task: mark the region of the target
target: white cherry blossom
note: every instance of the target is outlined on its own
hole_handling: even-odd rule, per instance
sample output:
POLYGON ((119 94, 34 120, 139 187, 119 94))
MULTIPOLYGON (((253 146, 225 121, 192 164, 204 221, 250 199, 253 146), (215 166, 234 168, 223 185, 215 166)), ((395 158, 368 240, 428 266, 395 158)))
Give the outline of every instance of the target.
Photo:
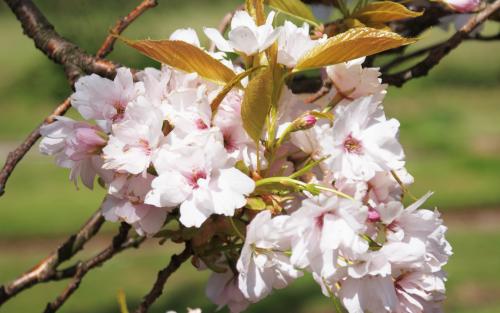
POLYGON ((381 74, 378 68, 363 68, 362 64, 366 58, 362 57, 351 61, 341 63, 327 67, 326 71, 334 86, 334 91, 349 101, 362 97, 373 95, 373 101, 382 101, 385 96, 387 85, 381 83, 381 79, 379 77, 381 74))
POLYGON ((145 196, 151 189, 151 183, 155 176, 148 174, 145 177, 140 175, 136 176, 131 176, 127 174, 117 174, 109 184, 108 191, 108 195, 102 209, 103 215, 107 220, 114 222, 120 220, 124 221, 133 226, 138 234, 143 235, 152 235, 159 231, 163 225, 169 210, 167 209, 144 204, 145 196))
POLYGON ((100 154, 107 141, 104 132, 97 127, 83 122, 78 122, 66 117, 58 117, 57 120, 50 124, 41 127, 40 132, 43 137, 40 143, 39 149, 43 154, 55 156, 56 164, 61 167, 71 169, 70 178, 76 185, 79 177, 83 184, 92 190, 94 181, 97 174, 104 171, 99 168, 102 166, 102 160, 100 154))
POLYGON ((228 307, 231 313, 238 313, 243 311, 248 307, 250 303, 241 292, 238 286, 238 278, 229 268, 223 273, 212 273, 207 283, 206 292, 208 298, 214 303, 218 305, 218 310, 226 306, 228 307))
POLYGON ((270 12, 264 25, 258 26, 251 16, 245 11, 237 11, 234 15, 231 21, 231 29, 228 34, 229 40, 224 39, 218 30, 214 28, 205 28, 204 31, 208 38, 213 41, 219 50, 225 52, 239 52, 249 56, 256 54, 265 50, 275 42, 279 35, 280 29, 273 29, 272 23, 273 23, 275 12, 270 12))
POLYGON ((338 110, 333 127, 330 132, 323 133, 320 143, 323 153, 330 156, 325 162, 335 178, 343 177, 355 180, 368 180, 374 177, 376 173, 399 169, 404 166, 404 152, 398 140, 399 123, 396 119, 387 120, 381 109, 371 96, 355 100, 343 110, 338 110))
POLYGON ((194 138, 190 137, 172 147, 166 144, 162 149, 153 163, 159 175, 152 183, 153 190, 146 196, 146 203, 162 207, 171 207, 180 205, 180 222, 188 227, 194 226, 199 227, 212 213, 232 216, 235 210, 245 205, 246 201, 245 196, 253 191, 255 184, 253 180, 235 168, 222 143, 222 135, 215 129, 194 138))
POLYGON ((284 288, 294 280, 302 275, 290 262, 289 258, 286 254, 287 250, 290 249, 290 241, 287 235, 283 230, 284 225, 289 217, 285 216, 272 217, 270 212, 266 210, 260 213, 255 217, 247 228, 247 232, 244 246, 237 264, 237 268, 239 273, 239 288, 248 300, 255 303, 271 293, 273 288, 278 289, 284 288))
POLYGON ((103 166, 106 169, 110 169, 121 172, 126 172, 132 174, 136 174, 145 173, 149 166, 159 145, 160 141, 163 137, 162 127, 163 121, 161 112, 148 102, 144 97, 140 97, 139 99, 128 106, 124 119, 119 123, 114 124, 112 132, 108 144, 103 150, 105 162, 103 166))
POLYGON ((296 65, 298 60, 310 50, 325 40, 312 40, 309 34, 309 24, 304 23, 302 27, 298 27, 293 23, 289 21, 285 21, 284 25, 281 30, 280 35, 278 38, 278 63, 282 64, 292 69, 296 65))
POLYGON ((292 214, 288 222, 290 228, 295 230, 292 239, 292 251, 291 262, 299 268, 307 268, 324 278, 335 275, 338 265, 338 257, 356 258, 367 251, 368 243, 360 236, 366 229, 365 222, 367 218, 368 210, 361 202, 321 194, 319 197, 304 200, 301 207, 292 214))
POLYGON ((94 74, 80 78, 75 85, 75 92, 71 97, 71 103, 85 119, 94 119, 106 130, 110 129, 111 124, 121 120, 128 104, 145 91, 142 83, 134 83, 130 69, 124 68, 119 68, 114 80, 107 79, 94 74))

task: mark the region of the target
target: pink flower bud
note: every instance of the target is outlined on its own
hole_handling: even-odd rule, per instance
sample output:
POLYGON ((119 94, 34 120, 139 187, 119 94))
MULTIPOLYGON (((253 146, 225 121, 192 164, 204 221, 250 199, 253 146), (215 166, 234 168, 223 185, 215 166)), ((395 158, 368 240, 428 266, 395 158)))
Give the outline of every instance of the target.
POLYGON ((467 13, 475 11, 479 6, 481 2, 481 0, 444 0, 452 9, 458 12, 463 13, 467 13))
POLYGON ((297 131, 310 129, 311 128, 316 124, 317 120, 317 119, 314 115, 310 114, 305 114, 294 121, 294 127, 293 131, 297 131))

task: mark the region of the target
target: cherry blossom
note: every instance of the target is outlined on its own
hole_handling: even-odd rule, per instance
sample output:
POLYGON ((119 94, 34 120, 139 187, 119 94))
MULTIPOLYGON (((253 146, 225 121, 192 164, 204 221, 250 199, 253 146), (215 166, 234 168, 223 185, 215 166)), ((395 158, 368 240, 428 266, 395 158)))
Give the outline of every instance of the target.
POLYGON ((223 273, 212 273, 207 283, 206 292, 208 298, 214 303, 218 305, 218 310, 227 305, 231 313, 238 313, 243 311, 248 307, 250 303, 241 292, 238 286, 238 278, 229 268, 223 273))
POLYGON ((450 6, 450 7, 458 12, 463 13, 468 13, 477 10, 481 3, 481 0, 443 0, 444 2, 450 6))
POLYGON ((284 25, 281 30, 280 35, 278 38, 278 62, 290 68, 293 68, 301 57, 314 47, 325 40, 312 40, 309 34, 309 26, 306 22, 300 28, 291 22, 285 21, 284 25))
POLYGON ((387 120, 381 109, 371 96, 356 100, 344 110, 339 110, 331 132, 324 133, 320 143, 323 153, 331 156, 324 161, 336 178, 343 177, 351 179, 368 180, 374 177, 377 172, 381 172, 400 169, 404 166, 404 153, 398 140, 399 122, 394 119, 387 120))
POLYGON ((159 175, 152 183, 153 190, 146 196, 146 203, 158 206, 171 207, 180 205, 180 222, 188 227, 194 226, 199 227, 212 213, 232 216, 235 210, 245 205, 245 196, 252 192, 255 184, 252 179, 233 167, 233 163, 224 148, 221 133, 215 130, 195 137, 188 137, 184 141, 173 146, 165 145, 159 152, 158 156, 154 161, 154 165, 159 175))
POLYGON ((365 222, 367 218, 368 209, 359 202, 325 195, 321 195, 317 198, 304 200, 300 209, 294 212, 288 221, 290 228, 295 229, 292 241, 292 251, 291 262, 299 268, 308 268, 322 277, 328 277, 335 275, 338 265, 337 258, 341 256, 355 258, 368 250, 368 243, 359 236, 366 230, 365 222))
POLYGON ((254 218, 248 227, 244 246, 237 264, 237 268, 239 273, 239 288, 248 300, 252 302, 256 302, 270 294, 273 288, 280 289, 284 288, 295 279, 303 274, 293 267, 286 253, 290 246, 290 239, 285 234, 280 231, 288 218, 287 216, 283 216, 272 218, 270 211, 263 211, 254 218))
POLYGON ((237 11, 234 15, 231 22, 231 29, 228 34, 229 40, 224 39, 218 30, 211 28, 205 28, 204 31, 208 38, 212 40, 220 51, 229 52, 241 52, 248 56, 250 56, 263 51, 273 44, 278 37, 281 29, 273 29, 272 23, 273 23, 275 12, 270 12, 264 25, 258 26, 249 14, 245 11, 237 11))
MULTIPOLYGON (((164 237, 177 243, 184 241, 196 267, 212 270, 206 289, 207 297, 220 308, 227 306, 232 313, 238 313, 308 272, 326 297, 336 297, 349 313, 376 312, 420 313, 440 311, 444 298, 446 276, 443 269, 453 252, 445 236, 447 230, 437 210, 421 209, 431 192, 405 208, 403 200, 412 195, 408 189, 414 180, 405 167, 405 156, 399 140, 399 121, 386 117, 382 103, 388 86, 381 84, 379 68, 363 68, 364 57, 321 68, 317 71, 333 82, 332 92, 311 104, 315 96, 294 94, 286 84, 296 72, 295 65, 326 38, 312 39, 308 23, 299 27, 287 20, 282 26, 273 27, 275 13, 271 12, 262 26, 246 11, 237 11, 232 19, 227 41, 215 28, 205 28, 205 33, 215 44, 219 52, 205 52, 237 75, 248 70, 246 78, 222 86, 208 80, 204 72, 185 73, 172 62, 134 72, 120 67, 113 81, 94 74, 78 80, 71 102, 86 122, 62 117, 41 128, 40 152, 54 157, 59 166, 70 169, 70 179, 92 188, 96 177, 106 193, 101 212, 106 221, 124 222, 132 226, 139 236, 164 237), (250 138, 248 105, 247 88, 258 75, 252 71, 266 66, 272 70, 273 80, 266 83, 273 87, 271 108, 263 107, 265 118, 259 140, 250 138), (218 95, 224 95, 217 107, 211 105, 218 95), (240 53, 237 59, 225 52, 240 53)), ((170 37, 171 44, 188 43, 205 51, 195 31, 189 28, 176 30, 170 37)), ((459 12, 472 11, 472 2, 455 3, 459 12)), ((323 30, 315 28, 316 37, 323 30)))
POLYGON ((146 172, 152 160, 160 142, 163 137, 162 127, 163 123, 161 112, 149 103, 144 97, 140 97, 138 100, 130 104, 122 121, 113 125, 112 132, 108 144, 103 150, 103 156, 105 161, 103 167, 107 169, 112 169, 121 172, 127 172, 133 174, 137 174, 146 172))
POLYGON ((144 89, 142 83, 134 83, 132 75, 130 70, 126 68, 118 68, 116 77, 113 81, 94 74, 80 78, 75 85, 75 92, 71 97, 71 103, 85 119, 95 119, 105 130, 109 130, 112 123, 122 120, 126 108, 128 104, 142 94, 144 89))
POLYGON ((79 177, 80 177, 84 185, 92 189, 95 177, 101 170, 102 162, 100 154, 107 141, 106 136, 102 130, 84 122, 78 122, 66 117, 58 117, 56 121, 51 124, 45 125, 41 127, 40 132, 43 138, 40 144, 40 150, 43 154, 55 156, 57 165, 62 167, 71 169, 70 178, 76 185, 79 177))
POLYGON ((341 63, 327 67, 326 70, 329 77, 332 80, 335 92, 345 99, 351 100, 372 95, 374 101, 381 101, 385 97, 387 85, 381 83, 379 68, 363 68, 362 64, 366 59, 363 57, 350 61, 341 63))

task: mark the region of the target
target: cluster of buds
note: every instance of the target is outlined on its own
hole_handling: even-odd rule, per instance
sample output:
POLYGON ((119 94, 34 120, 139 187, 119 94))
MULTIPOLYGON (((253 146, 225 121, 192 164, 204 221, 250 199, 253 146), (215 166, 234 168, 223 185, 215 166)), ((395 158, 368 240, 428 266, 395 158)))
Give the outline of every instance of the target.
MULTIPOLYGON (((231 312, 240 312, 306 273, 311 273, 326 297, 332 297, 349 312, 438 312, 444 297, 445 274, 442 269, 451 254, 451 248, 444 236, 446 231, 438 212, 420 208, 430 193, 405 208, 403 198, 412 197, 407 188, 414 180, 405 168, 405 156, 399 140, 399 121, 386 117, 382 104, 387 86, 381 83, 379 69, 362 67, 365 56, 414 42, 389 31, 365 27, 353 28, 330 38, 308 28, 316 23, 312 14, 304 4, 291 13, 306 21, 300 28, 288 20, 276 27, 273 10, 265 17, 262 1, 247 1, 246 10, 235 12, 227 39, 215 29, 206 28, 205 33, 216 45, 218 52, 205 51, 194 29, 179 29, 164 41, 124 41, 141 52, 163 63, 161 69, 147 68, 133 75, 127 67, 119 69, 114 81, 94 75, 79 79, 70 102, 86 121, 61 118, 42 128, 41 152, 55 156, 58 165, 71 170, 71 179, 92 189, 95 179, 108 192, 101 212, 107 220, 129 222, 139 235, 190 243, 194 253, 193 264, 199 268, 213 271, 207 286, 207 295, 217 306, 228 306, 231 312), (331 91, 319 100, 308 104, 310 96, 294 94, 287 85, 296 74, 307 70, 329 76, 333 84, 331 91)), ((286 13, 281 1, 269 1, 279 10, 286 13)))

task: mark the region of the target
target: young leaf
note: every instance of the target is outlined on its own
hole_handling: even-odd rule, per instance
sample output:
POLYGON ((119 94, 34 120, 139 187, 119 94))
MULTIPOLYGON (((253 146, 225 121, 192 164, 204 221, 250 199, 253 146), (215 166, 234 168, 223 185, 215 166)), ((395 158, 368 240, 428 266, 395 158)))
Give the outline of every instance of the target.
POLYGON ((259 67, 254 67, 235 76, 230 82, 226 84, 222 90, 221 90, 211 104, 211 108, 213 113, 216 112, 220 104, 224 99, 227 94, 236 86, 240 84, 241 80, 242 80, 249 75, 255 71, 263 67, 261 66, 259 67))
POLYGON ((407 8, 401 4, 395 2, 389 1, 376 1, 370 3, 353 13, 352 17, 357 19, 366 24, 374 24, 385 23, 398 20, 407 18, 411 18, 421 16, 424 12, 418 12, 412 11, 407 8))
POLYGON ((319 25, 311 9, 305 4, 299 0, 266 0, 267 4, 274 9, 283 13, 302 20, 311 24, 315 26, 319 25))
POLYGON ((201 49, 197 47, 182 41, 168 40, 132 40, 121 38, 125 43, 141 52, 145 55, 155 60, 173 67, 180 70, 190 73, 196 72, 202 77, 218 84, 225 84, 233 80, 236 75, 232 70, 217 60, 201 49))
POLYGON ((273 76, 270 68, 266 67, 257 73, 250 81, 246 89, 242 105, 241 112, 244 128, 250 137, 256 142, 260 140, 266 119, 271 106, 273 87, 273 76))
POLYGON ((294 70, 295 72, 314 68, 322 67, 339 63, 365 56, 367 56, 404 45, 414 43, 416 39, 405 38, 393 32, 364 27, 360 27, 351 29, 345 32, 330 38, 324 43, 308 51, 298 62, 294 70))
POLYGON ((246 207, 247 207, 252 210, 256 211, 260 211, 265 210, 267 205, 261 197, 249 197, 248 199, 247 197, 247 202, 246 207))

